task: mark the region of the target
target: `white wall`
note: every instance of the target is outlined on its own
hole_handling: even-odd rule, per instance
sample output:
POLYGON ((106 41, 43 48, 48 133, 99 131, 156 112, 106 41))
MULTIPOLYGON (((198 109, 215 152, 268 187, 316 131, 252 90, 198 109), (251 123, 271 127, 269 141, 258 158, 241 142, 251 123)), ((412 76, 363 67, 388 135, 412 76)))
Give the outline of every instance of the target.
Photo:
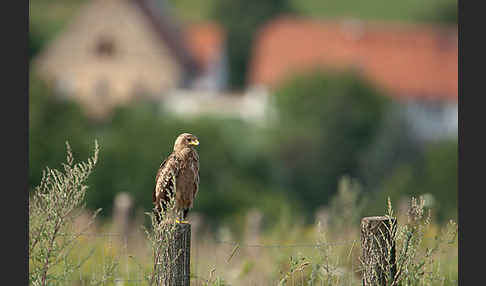
POLYGON ((411 100, 404 103, 404 114, 413 132, 417 135, 418 139, 425 141, 434 141, 444 139, 455 139, 458 135, 458 106, 457 102, 422 100, 411 100))

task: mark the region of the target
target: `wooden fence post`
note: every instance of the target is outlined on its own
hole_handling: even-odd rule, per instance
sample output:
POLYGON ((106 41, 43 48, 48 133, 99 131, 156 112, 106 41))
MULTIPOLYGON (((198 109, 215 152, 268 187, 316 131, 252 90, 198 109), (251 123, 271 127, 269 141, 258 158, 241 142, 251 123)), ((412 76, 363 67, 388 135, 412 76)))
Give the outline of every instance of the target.
POLYGON ((172 265, 168 268, 171 273, 166 273, 169 275, 164 275, 165 277, 164 286, 190 286, 190 256, 191 234, 191 226, 188 222, 183 224, 177 224, 174 238, 168 246, 166 254, 163 257, 162 265, 172 265))
POLYGON ((383 216, 375 216, 373 217, 364 217, 361 221, 361 230, 362 258, 361 258, 363 265, 363 286, 391 285, 396 273, 395 241, 394 240, 396 228, 396 219, 383 216))

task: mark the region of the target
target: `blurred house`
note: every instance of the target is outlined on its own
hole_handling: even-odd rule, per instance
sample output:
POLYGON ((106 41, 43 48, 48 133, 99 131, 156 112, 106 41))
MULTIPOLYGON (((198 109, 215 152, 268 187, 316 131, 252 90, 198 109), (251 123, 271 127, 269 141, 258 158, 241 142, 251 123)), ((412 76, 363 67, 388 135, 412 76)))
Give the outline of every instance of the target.
POLYGON ((249 86, 262 86, 273 89, 295 73, 315 68, 336 69, 355 69, 402 104, 405 116, 419 139, 432 140, 457 137, 458 121, 458 42, 457 27, 445 27, 420 24, 405 24, 389 22, 329 21, 281 17, 270 22, 261 30, 256 39, 248 76, 249 86))
POLYGON ((115 106, 128 103, 137 98, 147 98, 159 100, 168 92, 175 89, 201 89, 216 92, 225 88, 227 73, 223 30, 214 23, 200 23, 183 27, 174 16, 173 12, 164 0, 91 0, 86 3, 72 21, 42 52, 35 61, 34 68, 39 75, 52 85, 58 94, 78 100, 90 115, 103 116, 115 106))

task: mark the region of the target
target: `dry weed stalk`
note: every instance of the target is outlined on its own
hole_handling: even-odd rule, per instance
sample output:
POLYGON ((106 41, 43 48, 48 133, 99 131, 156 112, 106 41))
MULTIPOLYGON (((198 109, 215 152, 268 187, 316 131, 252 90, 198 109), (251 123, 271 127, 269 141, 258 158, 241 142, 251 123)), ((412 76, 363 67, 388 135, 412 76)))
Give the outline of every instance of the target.
MULTIPOLYGON (((85 227, 80 230, 74 228, 73 221, 82 214, 85 209, 85 198, 88 187, 85 183, 98 162, 99 144, 95 141, 94 155, 85 162, 75 163, 70 145, 66 141, 67 155, 66 163, 62 163, 63 170, 52 169, 48 167, 44 170, 40 184, 35 188, 29 200, 29 285, 65 285, 75 271, 79 269, 93 252, 75 262, 70 255, 80 235, 91 226, 101 209, 96 210, 85 227)), ((91 280, 92 285, 104 282, 111 278, 116 264, 112 261, 110 263, 103 265, 103 274, 100 280, 91 280)))
MULTIPOLYGON (((393 248, 388 245, 384 245, 380 248, 384 250, 388 249, 388 253, 381 253, 377 255, 386 259, 385 263, 380 265, 382 273, 388 273, 385 276, 385 285, 401 285, 405 286, 426 285, 432 285, 457 284, 457 281, 449 281, 441 274, 438 266, 433 268, 437 258, 435 254, 443 249, 444 243, 453 244, 457 235, 457 224, 451 220, 446 227, 442 230, 442 234, 435 236, 434 247, 423 247, 424 236, 431 224, 431 214, 430 210, 426 213, 424 207, 424 200, 421 196, 418 200, 413 196, 410 201, 410 205, 407 212, 407 222, 402 225, 395 224, 389 229, 387 235, 397 248, 393 248), (396 258, 394 253, 389 252, 392 249, 396 249, 396 258)), ((389 197, 387 215, 390 218, 395 218, 389 197)))

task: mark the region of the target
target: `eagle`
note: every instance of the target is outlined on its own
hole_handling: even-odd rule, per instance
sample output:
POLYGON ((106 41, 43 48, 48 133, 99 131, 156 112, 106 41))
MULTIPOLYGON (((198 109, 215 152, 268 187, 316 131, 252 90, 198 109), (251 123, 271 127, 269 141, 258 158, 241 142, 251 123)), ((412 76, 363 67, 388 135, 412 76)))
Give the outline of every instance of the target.
POLYGON ((199 141, 197 137, 189 133, 182 133, 177 138, 174 144, 173 151, 161 164, 157 172, 155 180, 156 182, 153 194, 152 200, 154 204, 154 211, 158 223, 160 223, 160 213, 167 210, 168 204, 171 197, 175 199, 175 208, 180 219, 182 216, 182 223, 187 223, 186 219, 188 212, 193 206, 194 200, 198 191, 199 185, 199 156, 194 146, 199 146, 199 141))

